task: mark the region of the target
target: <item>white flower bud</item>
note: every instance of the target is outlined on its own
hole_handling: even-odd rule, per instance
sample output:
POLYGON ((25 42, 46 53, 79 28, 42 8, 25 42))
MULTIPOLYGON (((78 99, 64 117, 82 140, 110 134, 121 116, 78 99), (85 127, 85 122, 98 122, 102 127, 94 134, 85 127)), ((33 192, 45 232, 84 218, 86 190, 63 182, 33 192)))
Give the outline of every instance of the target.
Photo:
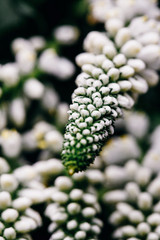
POLYGON ((26 49, 33 49, 31 42, 25 39, 21 38, 17 38, 12 42, 12 46, 10 47, 12 47, 12 51, 15 53, 17 53, 19 51, 26 49))
POLYGON ((0 69, 0 80, 2 80, 6 86, 10 87, 14 86, 18 83, 19 79, 19 69, 16 63, 7 63, 9 64, 2 65, 0 69))
POLYGON ((75 240, 71 237, 65 237, 64 240, 75 240))
POLYGON ((125 189, 129 199, 132 200, 136 200, 140 193, 140 191, 139 187, 136 183, 132 182, 130 182, 126 184, 125 189))
POLYGON ((159 237, 156 233, 152 232, 150 232, 147 237, 147 240, 158 240, 159 238, 159 237))
POLYGON ((112 191, 107 192, 109 193, 105 193, 103 197, 104 201, 105 202, 113 204, 116 203, 123 201, 126 201, 127 197, 127 195, 125 191, 119 190, 114 190, 112 191))
POLYGON ((3 234, 6 239, 8 240, 12 240, 16 239, 16 233, 14 229, 15 228, 10 227, 5 229, 3 234))
POLYGON ((117 18, 112 18, 108 20, 107 20, 105 25, 106 29, 109 33, 111 36, 115 36, 117 34, 118 30, 119 30, 123 27, 123 23, 122 20, 121 20, 117 18))
POLYGON ((119 54, 115 56, 113 60, 113 64, 114 63, 116 67, 120 67, 126 64, 126 59, 125 55, 121 54, 119 54))
POLYGON ((115 41, 118 46, 119 47, 120 47, 125 44, 129 39, 130 41, 131 35, 129 28, 121 28, 117 33, 116 38, 115 36, 115 41))
POLYGON ((116 68, 113 68, 109 69, 109 70, 107 74, 111 80, 115 81, 118 80, 120 73, 118 69, 116 68))
POLYGON ((142 93, 146 93, 148 89, 148 85, 144 79, 139 76, 136 76, 136 79, 131 77, 132 78, 129 78, 130 83, 131 81, 132 86, 132 90, 136 92, 141 94, 142 93))
POLYGON ((135 228, 132 226, 128 226, 130 225, 122 227, 122 233, 123 237, 131 237, 134 236, 132 237, 136 236, 137 232, 135 228))
POLYGON ((105 174, 106 180, 109 185, 117 185, 121 184, 125 182, 127 178, 125 170, 121 167, 115 166, 117 165, 113 165, 108 167, 105 169, 105 174))
POLYGON ((60 152, 62 148, 63 138, 62 134, 58 131, 56 130, 52 130, 54 131, 50 131, 47 133, 46 134, 44 138, 45 141, 47 145, 52 151, 56 153, 60 152))
POLYGON ((24 124, 26 115, 25 112, 25 108, 23 100, 21 98, 18 98, 14 99, 11 103, 9 109, 10 107, 9 114, 11 119, 16 125, 17 126, 22 126, 24 124))
POLYGON ((106 36, 105 34, 95 31, 91 32, 90 32, 85 39, 84 44, 84 49, 88 51, 89 52, 97 54, 101 53, 103 48, 106 44, 110 44, 111 45, 110 41, 106 36))
POLYGON ((81 67, 85 64, 94 64, 95 60, 95 55, 91 53, 83 53, 79 54, 76 58, 76 61, 77 65, 81 67))
POLYGON ((72 215, 75 215, 79 213, 81 209, 79 204, 77 203, 70 203, 67 207, 68 212, 72 215))
POLYGON ((89 169, 91 170, 87 170, 86 173, 87 178, 90 183, 93 184, 102 183, 104 179, 103 173, 101 171, 94 169, 89 169))
POLYGON ((16 157, 20 154, 21 148, 21 138, 20 134, 16 131, 14 130, 10 130, 4 129, 1 133, 2 142, 1 143, 2 149, 5 155, 10 158, 16 157))
POLYGON ((61 176, 57 178, 56 177, 55 184, 55 185, 59 190, 64 191, 71 189, 71 188, 73 185, 72 181, 69 177, 61 176))
POLYGON ((151 45, 146 46, 142 48, 138 55, 138 57, 154 69, 159 69, 160 65, 160 46, 158 45, 151 44, 151 45))
POLYGON ((110 59, 113 59, 117 53, 117 52, 114 46, 112 45, 108 45, 104 46, 103 50, 103 54, 110 59))
POLYGON ((11 205, 11 197, 9 193, 4 191, 1 191, 0 194, 0 209, 4 209, 11 205))
POLYGON ((11 192, 15 190, 16 190, 17 186, 18 188, 18 183, 16 179, 13 175, 9 174, 3 174, 0 178, 0 185, 2 190, 5 190, 11 192))
POLYGON ((140 222, 144 221, 144 215, 142 214, 143 213, 137 210, 134 210, 130 212, 128 217, 131 222, 131 223, 135 224, 142 223, 140 222))
POLYGON ((70 25, 63 25, 59 27, 57 27, 54 31, 54 36, 58 42, 65 45, 69 45, 75 43, 79 36, 79 31, 77 27, 70 25))
POLYGON ((56 175, 62 173, 62 172, 64 168, 61 162, 59 161, 61 160, 56 159, 52 158, 54 159, 50 159, 46 161, 41 161, 34 164, 34 167, 37 172, 41 175, 56 175))
POLYGON ((120 106, 124 108, 130 109, 130 104, 128 98, 122 95, 118 94, 118 95, 117 99, 120 106))
POLYGON ((60 240, 64 239, 65 235, 63 231, 58 230, 57 232, 56 230, 56 232, 52 234, 50 240, 60 240))
POLYGON ((151 214, 147 219, 147 222, 152 226, 156 226, 160 225, 160 214, 156 213, 151 214))
POLYGON ((155 198, 159 197, 160 191, 160 178, 155 178, 150 184, 148 188, 148 192, 151 194, 153 195, 151 196, 157 197, 155 198))
POLYGON ((145 64, 142 60, 138 59, 129 59, 127 63, 128 65, 134 69, 134 71, 138 73, 139 72, 140 72, 145 69, 145 64))
POLYGON ((86 233, 83 231, 78 231, 75 235, 75 239, 78 240, 84 240, 86 237, 86 233))
POLYGON ((29 49, 25 48, 26 49, 23 49, 17 52, 16 56, 16 60, 19 68, 22 74, 29 74, 33 69, 35 65, 36 61, 36 54, 34 50, 33 49, 29 49))
POLYGON ((155 71, 151 69, 147 69, 149 68, 146 69, 141 72, 141 76, 147 81, 148 85, 152 87, 153 86, 157 85, 158 81, 159 81, 159 77, 156 71, 155 71))
POLYGON ((96 234, 100 234, 101 230, 99 226, 95 225, 91 226, 91 231, 96 234))
POLYGON ((129 160, 125 165, 125 169, 129 178, 132 179, 133 179, 137 171, 138 171, 139 165, 136 160, 129 160))
MULTIPOLYGON (((57 105, 58 105, 58 109, 59 111, 59 106, 58 104, 59 98, 56 92, 53 88, 45 87, 41 100, 42 101, 42 105, 44 108, 45 109, 49 111, 55 111, 53 110, 57 109, 57 105)), ((67 111, 66 112, 67 114, 67 111)))
POLYGON ((19 215, 17 210, 11 208, 7 208, 9 209, 4 210, 1 215, 1 217, 4 221, 8 223, 13 222, 18 218, 18 214, 19 215))
POLYGON ((36 79, 34 78, 30 78, 32 79, 29 79, 25 82, 24 87, 24 92, 26 95, 28 97, 32 99, 41 99, 43 95, 44 91, 44 87, 42 83, 36 79))
POLYGON ((0 157, 0 176, 2 173, 6 173, 9 172, 10 168, 7 162, 4 158, 0 157))
POLYGON ((124 80, 116 82, 119 84, 120 88, 120 90, 126 92, 131 89, 132 85, 128 80, 124 80))
POLYGON ((122 221, 123 223, 124 217, 119 211, 115 211, 110 215, 109 220, 109 222, 114 225, 116 226, 117 225, 121 224, 122 221))
POLYGON ((91 225, 87 222, 83 222, 85 223, 81 223, 79 227, 80 227, 81 230, 86 232, 90 231, 91 227, 91 225))
POLYGON ((126 65, 120 68, 120 76, 123 78, 128 78, 134 75, 134 69, 131 67, 127 65, 126 65))
POLYGON ((19 211, 23 211, 29 207, 30 207, 31 203, 31 200, 27 198, 23 197, 21 197, 16 199, 12 202, 12 206, 19 211))
POLYGON ((27 166, 23 166, 16 169, 13 174, 14 174, 14 175, 18 180, 19 182, 24 183, 33 180, 36 176, 36 172, 34 168, 32 166, 26 165, 27 166))
POLYGON ((109 90, 110 89, 112 94, 116 94, 120 92, 120 88, 119 84, 115 83, 112 83, 108 84, 108 86, 109 90))
POLYGON ((149 210, 152 206, 152 198, 150 194, 146 192, 142 192, 144 193, 140 193, 138 197, 138 205, 140 209, 145 210, 149 210))
POLYGON ((87 193, 83 195, 83 200, 85 204, 92 205, 96 204, 96 200, 97 200, 96 196, 93 195, 88 193, 87 195, 87 193))
POLYGON ((68 195, 66 193, 60 192, 55 192, 52 196, 52 200, 60 204, 63 204, 67 202, 68 200, 68 195))
POLYGON ((21 189, 23 190, 19 191, 19 196, 21 197, 25 197, 30 199, 33 204, 40 203, 44 201, 45 196, 42 191, 42 189, 29 189, 31 188, 27 189, 27 188, 25 189, 21 189))
POLYGON ((79 189, 73 189, 70 193, 70 198, 74 201, 76 201, 81 200, 83 195, 83 191, 79 189))
POLYGON ((135 178, 136 182, 141 186, 144 186, 148 184, 151 178, 151 170, 148 168, 143 167, 139 169, 138 169, 136 173, 135 178))
POLYGON ((30 38, 30 41, 33 47, 36 51, 38 51, 44 48, 46 44, 46 43, 45 39, 41 36, 34 36, 30 38))
POLYGON ((94 208, 90 207, 87 207, 82 210, 82 215, 86 218, 91 218, 95 216, 96 212, 94 208))
POLYGON ((76 220, 72 220, 68 222, 67 223, 67 229, 69 230, 73 230, 73 229, 77 228, 78 224, 76 220))
POLYGON ((51 219, 52 221, 58 223, 56 224, 61 224, 67 221, 68 215, 64 212, 57 212, 59 211, 55 212, 53 216, 51 216, 51 219))
POLYGON ((148 223, 143 222, 141 223, 137 226, 138 235, 139 234, 141 236, 147 235, 151 230, 151 229, 148 223))
POLYGON ((122 46, 121 51, 124 55, 128 58, 136 57, 137 55, 140 51, 142 47, 140 43, 135 40, 130 40, 128 41, 122 46))

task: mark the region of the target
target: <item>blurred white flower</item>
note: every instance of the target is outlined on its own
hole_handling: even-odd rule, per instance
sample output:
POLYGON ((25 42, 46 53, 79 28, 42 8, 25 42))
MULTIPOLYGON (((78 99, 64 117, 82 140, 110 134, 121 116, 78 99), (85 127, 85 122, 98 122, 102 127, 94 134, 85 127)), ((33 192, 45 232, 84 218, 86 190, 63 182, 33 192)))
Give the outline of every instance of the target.
POLYGON ((57 107, 58 101, 59 103, 59 98, 57 93, 56 92, 53 88, 45 87, 45 89, 42 99, 42 105, 46 110, 50 111, 54 111, 57 107))
POLYGON ((16 157, 20 154, 21 150, 21 135, 15 130, 11 130, 5 129, 1 132, 0 139, 0 143, 2 147, 3 153, 8 157, 12 158, 16 157))
POLYGON ((53 131, 49 131, 44 137, 44 141, 45 140, 47 146, 52 150, 57 153, 61 151, 63 142, 63 137, 61 133, 56 130, 51 130, 53 131))
POLYGON ((130 135, 124 135, 126 136, 118 137, 114 137, 109 141, 107 143, 103 148, 101 154, 102 159, 108 164, 120 163, 132 158, 138 158, 140 155, 140 149, 134 137, 130 135))
POLYGON ((14 63, 7 63, 7 64, 0 66, 0 79, 6 86, 10 87, 15 86, 18 82, 20 78, 19 72, 19 68, 18 64, 14 63))
POLYGON ((30 73, 33 69, 35 67, 36 59, 36 54, 34 50, 33 49, 29 49, 25 48, 25 49, 18 51, 16 55, 16 61, 19 68, 21 74, 25 75, 30 73))
POLYGON ((12 51, 16 54, 18 52, 22 50, 28 49, 31 50, 29 49, 33 50, 33 49, 32 45, 30 41, 23 38, 16 38, 12 43, 11 48, 12 46, 12 51))
POLYGON ((12 101, 11 102, 9 106, 9 116, 12 121, 15 125, 19 127, 23 125, 25 121, 26 115, 25 109, 24 102, 22 98, 16 98, 12 101))
POLYGON ((56 76, 57 77, 62 80, 66 80, 72 76, 74 76, 73 75, 75 71, 75 67, 71 61, 66 58, 58 56, 53 49, 46 49, 41 55, 39 59, 39 68, 45 72, 56 76))
POLYGON ((43 84, 38 80, 34 78, 31 78, 27 80, 24 84, 23 88, 24 92, 28 98, 29 97, 31 99, 41 99, 44 93, 44 89, 45 89, 43 84))
POLYGON ((39 36, 34 36, 29 39, 33 47, 36 51, 38 51, 44 48, 46 43, 45 39, 43 38, 45 37, 39 36))
POLYGON ((54 31, 54 36, 58 42, 62 43, 60 44, 68 45, 72 44, 76 42, 79 36, 79 31, 77 27, 69 25, 63 25, 59 27, 57 27, 54 31))
POLYGON ((142 138, 146 135, 149 129, 149 120, 146 114, 142 112, 128 112, 126 111, 124 115, 125 126, 128 132, 130 133, 137 138, 141 139, 142 138))

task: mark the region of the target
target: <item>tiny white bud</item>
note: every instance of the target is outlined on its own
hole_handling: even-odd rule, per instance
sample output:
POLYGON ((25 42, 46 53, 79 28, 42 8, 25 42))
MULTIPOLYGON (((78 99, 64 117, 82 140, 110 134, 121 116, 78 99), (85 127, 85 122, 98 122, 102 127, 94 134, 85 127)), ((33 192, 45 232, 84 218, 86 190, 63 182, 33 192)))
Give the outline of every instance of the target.
POLYGON ((142 236, 147 235, 151 230, 151 229, 148 223, 144 222, 140 223, 137 227, 138 234, 142 236))
POLYGON ((109 33, 111 36, 115 36, 117 34, 118 30, 122 28, 123 27, 123 23, 122 20, 121 20, 118 18, 110 18, 112 19, 108 19, 106 22, 106 26, 105 24, 106 29, 109 33))
POLYGON ((55 185, 59 190, 64 191, 71 189, 72 185, 73 185, 72 181, 69 177, 61 176, 57 178, 56 177, 55 184, 55 185))
POLYGON ((67 223, 67 229, 69 230, 73 230, 73 229, 77 228, 78 224, 76 220, 72 220, 68 222, 67 223))
POLYGON ((134 74, 134 69, 131 67, 127 65, 126 65, 120 68, 120 76, 123 78, 128 78, 133 76, 134 74))
POLYGON ((6 239, 9 240, 7 239, 12 240, 16 239, 16 233, 14 229, 15 228, 10 227, 5 229, 3 234, 6 239))
POLYGON ((0 185, 3 191, 4 190, 11 192, 15 190, 16 190, 17 186, 18 188, 18 183, 16 179, 13 175, 9 174, 3 174, 0 178, 0 185))
POLYGON ((128 41, 122 46, 121 51, 124 55, 128 58, 136 57, 137 55, 140 51, 142 47, 140 43, 138 41, 134 40, 130 40, 128 41))
POLYGON ((108 46, 107 44, 106 46, 104 46, 103 50, 103 54, 110 59, 113 59, 114 57, 117 53, 116 49, 115 48, 113 45, 108 46))
POLYGON ((18 214, 19 215, 17 210, 11 208, 7 208, 9 209, 4 210, 1 215, 2 219, 6 222, 8 223, 13 222, 18 218, 18 214))
POLYGON ((36 79, 32 78, 34 79, 29 79, 25 82, 24 87, 24 91, 27 97, 31 98, 32 99, 40 99, 43 95, 44 91, 44 87, 42 83, 36 79))
POLYGON ((113 60, 113 64, 114 63, 116 67, 120 67, 125 64, 126 64, 126 59, 125 55, 121 54, 119 54, 115 56, 113 60))
POLYGON ((87 207, 82 210, 82 215, 86 218, 91 218, 95 216, 96 212, 94 208, 90 207, 87 207))
POLYGON ((149 210, 152 206, 152 198, 150 194, 146 192, 142 192, 144 193, 140 193, 138 197, 138 205, 140 209, 145 210, 149 210))
POLYGON ((79 204, 77 203, 70 203, 67 207, 68 212, 72 215, 75 215, 79 213, 81 209, 79 204))
POLYGON ((60 192, 57 192, 53 193, 52 197, 53 201, 58 202, 56 203, 62 204, 66 203, 68 200, 68 195, 66 193, 60 192))
POLYGON ((159 236, 156 234, 158 233, 150 232, 148 235, 146 240, 159 240, 159 236))
POLYGON ((119 47, 120 47, 125 44, 129 39, 130 41, 131 35, 129 28, 121 28, 117 33, 116 38, 115 36, 115 41, 118 46, 119 47))
POLYGON ((120 73, 118 69, 116 68, 113 68, 109 69, 109 70, 107 74, 111 80, 115 81, 118 80, 120 73))
POLYGON ((75 239, 78 240, 84 240, 86 237, 86 233, 83 231, 78 231, 75 235, 75 239))
POLYGON ((75 201, 81 200, 83 195, 83 191, 79 189, 73 189, 70 193, 70 198, 75 201))

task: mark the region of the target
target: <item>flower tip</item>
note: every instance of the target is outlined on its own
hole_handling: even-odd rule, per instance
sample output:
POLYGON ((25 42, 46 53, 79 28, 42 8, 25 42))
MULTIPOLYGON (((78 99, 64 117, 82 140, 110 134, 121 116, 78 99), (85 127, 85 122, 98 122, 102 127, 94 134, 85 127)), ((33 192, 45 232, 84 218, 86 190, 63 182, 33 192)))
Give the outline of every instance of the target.
POLYGON ((75 170, 72 166, 68 171, 69 175, 72 176, 75 172, 75 170))

